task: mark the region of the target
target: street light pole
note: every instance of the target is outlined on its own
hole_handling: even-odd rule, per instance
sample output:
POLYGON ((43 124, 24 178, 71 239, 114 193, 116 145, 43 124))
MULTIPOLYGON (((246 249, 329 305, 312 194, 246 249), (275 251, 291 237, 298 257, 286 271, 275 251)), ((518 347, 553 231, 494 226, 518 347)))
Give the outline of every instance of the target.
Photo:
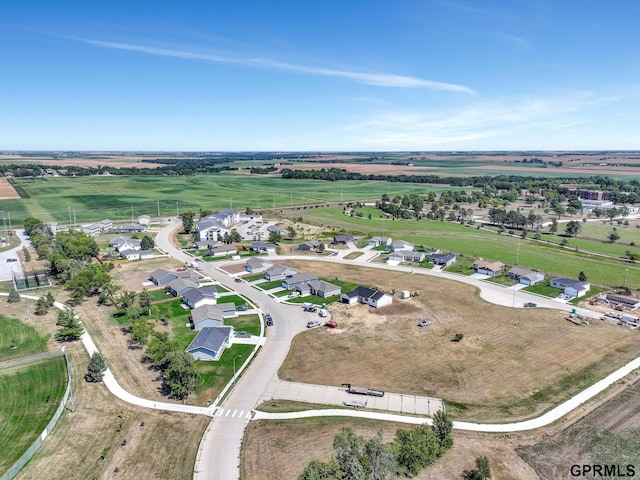
POLYGON ((242 354, 237 354, 233 359, 233 369, 234 373, 233 375, 234 379, 236 375, 236 365, 235 363, 236 359, 242 357, 242 354))

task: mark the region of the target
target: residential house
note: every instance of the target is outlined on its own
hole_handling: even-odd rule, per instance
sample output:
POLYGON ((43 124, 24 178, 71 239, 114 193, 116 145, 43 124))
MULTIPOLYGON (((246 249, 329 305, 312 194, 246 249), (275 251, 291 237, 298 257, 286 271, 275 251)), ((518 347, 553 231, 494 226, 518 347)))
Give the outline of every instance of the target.
POLYGON ((198 288, 198 283, 195 279, 189 278, 177 278, 166 284, 165 288, 167 292, 176 297, 184 295, 188 291, 192 289, 198 288))
POLYGON ((487 261, 482 259, 478 259, 473 263, 473 268, 477 273, 489 276, 496 276, 501 274, 504 272, 505 264, 501 262, 495 262, 487 261))
POLYGON ((260 253, 264 253, 275 252, 276 250, 276 245, 272 243, 265 242, 259 241, 254 241, 251 248, 255 251, 260 253))
POLYGON ((165 269, 156 269, 150 273, 149 280, 153 282, 156 285, 165 285, 176 279, 184 276, 188 277, 191 275, 187 272, 175 272, 169 271, 165 269))
POLYGON ((314 251, 318 250, 320 246, 320 242, 316 240, 310 240, 308 241, 303 243, 298 246, 299 251, 300 250, 307 251, 314 251))
POLYGON ((275 232, 282 236, 286 235, 287 233, 288 232, 275 225, 272 225, 267 227, 267 231, 270 232, 275 232))
POLYGON ((139 224, 140 223, 131 223, 129 224, 123 225, 119 227, 119 231, 122 233, 141 232, 145 232, 148 228, 148 226, 139 224))
POLYGON ((517 280, 520 284, 529 285, 534 285, 544 280, 544 275, 540 272, 532 270, 522 268, 518 267, 512 267, 508 273, 508 277, 517 280))
POLYGON ((389 255, 388 260, 401 262, 404 261, 423 262, 427 255, 423 252, 419 252, 411 250, 398 250, 389 255))
POLYGON ((203 305, 213 305, 217 303, 218 294, 217 287, 213 285, 209 285, 203 287, 189 290, 183 294, 182 299, 183 303, 192 309, 196 308, 203 305))
POLYGON ((265 272, 265 279, 269 281, 281 280, 286 278, 291 277, 298 272, 294 269, 284 265, 276 264, 268 268, 265 272))
POLYGON ((365 304, 375 308, 379 308, 393 304, 392 303, 393 297, 377 290, 362 286, 358 286, 355 290, 342 294, 341 298, 341 302, 350 304, 359 303, 365 304))
POLYGON ((113 221, 106 219, 86 226, 82 228, 82 232, 90 236, 97 236, 113 228, 113 221))
POLYGON ((248 272, 252 273, 256 273, 263 272, 275 264, 265 260, 261 258, 255 257, 251 257, 246 261, 245 268, 248 272))
POLYGON ((148 215, 140 215, 137 220, 139 225, 149 226, 151 222, 151 217, 148 215))
POLYGON ((196 336, 185 350, 189 353, 197 360, 202 360, 215 361, 219 360, 223 352, 230 344, 230 339, 233 332, 233 327, 226 327, 221 326, 217 327, 206 327, 199 331, 196 336))
POLYGON ((409 243, 402 240, 394 240, 391 244, 391 251, 394 252, 401 250, 405 250, 412 251, 415 249, 414 245, 409 243))
POLYGON ((326 281, 319 280, 307 283, 311 294, 318 296, 322 298, 326 298, 337 295, 341 294, 341 287, 326 281))
POLYGON ((281 285, 283 289, 289 290, 293 289, 299 286, 313 282, 318 280, 318 276, 314 274, 310 273, 297 273, 291 277, 283 280, 281 285))
POLYGON ((435 265, 442 266, 443 269, 449 266, 455 262, 457 258, 455 254, 451 253, 445 254, 432 253, 429 258, 429 262, 435 265))
POLYGON ((590 289, 590 284, 588 283, 577 280, 561 277, 550 280, 550 287, 561 289, 563 294, 569 297, 573 298, 582 296, 586 294, 590 289))
POLYGON ((237 254, 237 246, 230 244, 225 244, 222 243, 213 245, 210 249, 211 256, 215 257, 219 257, 224 256, 233 255, 237 254))
POLYGON ((195 308, 191 312, 191 321, 195 329, 199 330, 206 327, 213 327, 222 326, 224 323, 224 318, 228 318, 237 316, 236 307, 234 303, 224 303, 220 304, 205 304, 195 308))
POLYGON ((372 238, 368 240, 368 246, 376 247, 379 246, 389 246, 392 244, 392 240, 390 237, 380 236, 373 236, 372 238))
POLYGON ((200 240, 212 240, 219 241, 223 238, 225 233, 230 233, 230 226, 239 223, 241 220, 241 214, 232 210, 225 210, 207 216, 199 220, 195 225, 195 230, 196 234, 200 240))
POLYGON ((141 241, 130 237, 122 236, 112 238, 109 242, 109 246, 114 247, 116 251, 129 250, 141 250, 141 241))
POLYGON ((141 260, 146 259, 153 258, 154 254, 153 250, 149 249, 145 250, 135 249, 128 249, 124 250, 119 251, 121 258, 131 261, 134 260, 141 260))
POLYGON ((354 237, 349 235, 335 235, 333 239, 333 244, 346 244, 354 241, 354 237))

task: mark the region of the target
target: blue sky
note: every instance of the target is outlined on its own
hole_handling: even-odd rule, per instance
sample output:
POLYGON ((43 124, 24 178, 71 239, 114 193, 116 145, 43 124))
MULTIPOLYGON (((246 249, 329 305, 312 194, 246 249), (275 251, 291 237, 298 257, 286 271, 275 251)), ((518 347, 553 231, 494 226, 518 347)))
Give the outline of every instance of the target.
POLYGON ((589 0, 422 0, 228 1, 57 1, 32 0, 0 3, 0 150, 317 150, 364 151, 397 150, 640 149, 640 1, 620 0, 606 4, 589 0))

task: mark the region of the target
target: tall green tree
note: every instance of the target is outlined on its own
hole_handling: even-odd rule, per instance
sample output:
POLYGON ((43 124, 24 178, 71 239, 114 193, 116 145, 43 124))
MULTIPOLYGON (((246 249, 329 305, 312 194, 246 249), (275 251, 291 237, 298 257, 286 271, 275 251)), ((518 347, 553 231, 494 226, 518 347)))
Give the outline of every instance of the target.
POLYGON ((616 227, 613 227, 611 231, 608 235, 607 238, 610 243, 614 243, 621 238, 619 234, 616 227))
POLYGON ((140 317, 133 322, 131 326, 131 343, 140 346, 145 345, 148 343, 150 335, 154 332, 153 324, 146 318, 140 317))
POLYGON ((36 302, 35 310, 35 314, 38 315, 44 315, 48 313, 50 307, 48 303, 47 298, 46 296, 41 296, 36 302))
POLYGON ((289 239, 293 240, 296 236, 297 234, 296 230, 293 226, 289 226, 287 229, 289 237, 289 239))
POLYGON ((84 333, 84 329, 74 310, 68 307, 66 307, 58 313, 57 325, 60 327, 58 331, 55 335, 55 340, 62 342, 72 341, 77 339, 84 333))
POLYGON ((441 453, 439 441, 431 428, 428 425, 424 424, 413 427, 409 430, 401 429, 397 429, 394 441, 399 473, 409 476, 413 476, 417 474, 424 468, 434 463, 441 453))
POLYGON ((194 221, 195 213, 192 211, 186 211, 179 215, 183 225, 183 229, 184 233, 191 233, 194 229, 194 221))
POLYGON ((276 244, 280 242, 282 238, 282 235, 277 231, 270 231, 269 234, 269 242, 276 244))
POLYGON ((96 351, 91 357, 90 361, 87 368, 87 374, 85 374, 85 380, 88 382, 98 382, 102 381, 105 372, 107 368, 106 363, 104 357, 100 353, 96 351))
POLYGON ((565 233, 566 235, 573 236, 573 237, 577 236, 579 232, 580 232, 582 227, 580 222, 578 221, 570 221, 566 224, 565 233))
POLYGON ((187 352, 180 350, 175 350, 169 354, 169 362, 164 374, 164 381, 169 391, 169 397, 181 400, 185 399, 196 389, 199 375, 195 365, 193 357, 187 352))
POLYGON ((138 301, 141 308, 147 311, 147 314, 150 315, 150 308, 152 301, 152 299, 149 293, 145 288, 139 295, 138 301))
POLYGON ((141 249, 146 250, 150 250, 154 248, 155 246, 155 242, 150 236, 146 235, 145 234, 141 240, 141 249))
POLYGON ((453 446, 453 442, 452 431, 453 423, 450 416, 442 410, 438 410, 434 416, 432 429, 440 445, 441 450, 445 451, 449 449, 453 446))
POLYGON ((299 477, 298 480, 347 480, 340 468, 338 461, 334 457, 328 462, 324 463, 317 460, 312 460, 299 477))

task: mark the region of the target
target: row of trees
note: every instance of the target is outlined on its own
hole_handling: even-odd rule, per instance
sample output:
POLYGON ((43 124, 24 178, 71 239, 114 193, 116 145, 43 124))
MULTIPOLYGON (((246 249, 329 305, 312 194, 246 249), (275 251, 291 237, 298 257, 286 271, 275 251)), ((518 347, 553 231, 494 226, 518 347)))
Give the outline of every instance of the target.
POLYGON ((193 357, 189 353, 180 348, 177 341, 169 338, 168 332, 160 332, 154 331, 151 335, 145 353, 147 357, 154 367, 162 372, 164 384, 169 397, 181 400, 185 399, 197 388, 199 376, 193 357))
POLYGON ((357 434, 349 427, 344 428, 335 436, 333 444, 335 455, 329 462, 311 461, 298 480, 342 479, 347 480, 392 480, 398 475, 415 476, 423 469, 433 463, 453 446, 452 422, 449 416, 440 410, 434 416, 432 428, 425 424, 412 427, 408 430, 404 429, 397 429, 394 440, 383 444, 381 431, 377 436, 367 440, 357 434))

